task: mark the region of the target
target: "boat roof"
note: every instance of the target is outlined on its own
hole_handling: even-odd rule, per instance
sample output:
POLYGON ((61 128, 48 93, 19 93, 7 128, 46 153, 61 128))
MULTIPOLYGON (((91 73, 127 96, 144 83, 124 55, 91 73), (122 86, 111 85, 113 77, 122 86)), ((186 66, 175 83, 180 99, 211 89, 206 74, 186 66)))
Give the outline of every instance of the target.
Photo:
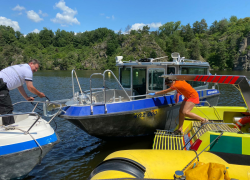
POLYGON ((168 57, 169 56, 165 56, 157 58, 144 58, 137 60, 131 61, 133 60, 126 61, 122 61, 123 57, 124 56, 117 56, 116 59, 116 66, 159 66, 176 65, 195 66, 205 66, 209 67, 209 63, 208 62, 204 62, 199 60, 185 59, 185 57, 180 57, 180 54, 176 52, 175 52, 171 54, 173 61, 167 61, 168 57))

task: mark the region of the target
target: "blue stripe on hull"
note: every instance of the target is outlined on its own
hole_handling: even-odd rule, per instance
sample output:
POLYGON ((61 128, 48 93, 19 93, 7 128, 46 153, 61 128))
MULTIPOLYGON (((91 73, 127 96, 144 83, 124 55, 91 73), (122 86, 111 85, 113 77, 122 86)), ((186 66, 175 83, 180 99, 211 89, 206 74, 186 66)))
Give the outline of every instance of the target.
MULTIPOLYGON (((156 97, 148 99, 142 99, 140 100, 132 101, 117 103, 106 104, 107 108, 107 113, 109 114, 110 113, 125 112, 143 109, 147 108, 151 108, 163 106, 173 104, 175 104, 174 97, 174 95, 168 95, 170 96, 156 97)), ((71 116, 87 116, 91 115, 91 111, 90 106, 72 106, 68 107, 66 107, 62 110, 66 111, 66 113, 62 115, 71 116)), ((97 106, 93 106, 93 115, 105 114, 105 106, 103 105, 95 105, 97 106)), ((219 92, 218 90, 214 89, 210 90, 205 90, 207 91, 206 93, 208 96, 212 94, 218 94, 219 92)), ((197 91, 199 95, 199 97, 204 97, 203 90, 199 91, 197 91)), ((183 97, 181 96, 180 95, 179 102, 183 101, 183 97)))
MULTIPOLYGON (((5 146, 0 146, 0 155, 5 155, 13 153, 20 152, 26 150, 27 150, 38 147, 38 146, 34 140, 32 140, 30 141, 24 142, 16 144, 9 145, 5 146)), ((52 143, 58 140, 58 139, 55 132, 54 134, 53 134, 49 136, 38 139, 36 139, 38 143, 42 146, 47 144, 52 143)), ((29 136, 28 134, 27 136, 29 136)))

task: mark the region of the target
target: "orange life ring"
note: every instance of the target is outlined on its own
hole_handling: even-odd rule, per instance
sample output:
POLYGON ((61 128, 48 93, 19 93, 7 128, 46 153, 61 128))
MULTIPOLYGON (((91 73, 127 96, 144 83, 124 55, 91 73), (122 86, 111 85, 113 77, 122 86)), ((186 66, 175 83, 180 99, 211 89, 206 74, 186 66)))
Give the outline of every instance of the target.
POLYGON ((247 123, 250 123, 250 116, 247 116, 242 118, 235 124, 239 127, 240 130, 242 126, 247 123))

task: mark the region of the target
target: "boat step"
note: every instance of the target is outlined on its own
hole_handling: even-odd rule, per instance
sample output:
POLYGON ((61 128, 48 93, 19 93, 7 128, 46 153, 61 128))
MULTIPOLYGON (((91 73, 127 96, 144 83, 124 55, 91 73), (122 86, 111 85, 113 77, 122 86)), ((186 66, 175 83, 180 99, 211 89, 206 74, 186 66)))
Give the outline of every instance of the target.
MULTIPOLYGON (((227 132, 236 132, 236 134, 239 130, 236 128, 231 128, 229 125, 225 124, 208 124, 203 127, 205 128, 200 129, 196 136, 197 139, 205 133, 205 132, 210 131, 222 131, 220 130, 227 132)), ((193 132, 195 132, 200 128, 201 124, 199 121, 194 121, 193 124, 193 128, 192 126, 193 132)))
POLYGON ((154 151, 155 150, 181 150, 183 146, 183 136, 181 135, 173 135, 172 132, 171 132, 164 130, 157 130, 157 132, 155 134, 153 146, 154 151))

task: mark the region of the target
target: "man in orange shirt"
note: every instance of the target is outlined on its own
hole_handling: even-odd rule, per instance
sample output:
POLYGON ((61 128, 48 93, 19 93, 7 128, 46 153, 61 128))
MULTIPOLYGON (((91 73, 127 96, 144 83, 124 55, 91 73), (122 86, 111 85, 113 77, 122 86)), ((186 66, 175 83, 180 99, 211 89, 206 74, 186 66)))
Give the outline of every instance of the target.
POLYGON ((162 95, 175 90, 179 93, 183 95, 185 98, 182 103, 179 112, 179 128, 173 133, 176 134, 182 134, 183 123, 186 116, 193 119, 200 120, 202 125, 208 122, 208 120, 197 115, 191 112, 190 112, 196 104, 199 104, 199 96, 196 90, 189 84, 185 81, 177 81, 179 80, 174 81, 167 78, 165 80, 165 84, 171 88, 168 88, 168 89, 154 93, 149 93, 149 95, 162 95))

